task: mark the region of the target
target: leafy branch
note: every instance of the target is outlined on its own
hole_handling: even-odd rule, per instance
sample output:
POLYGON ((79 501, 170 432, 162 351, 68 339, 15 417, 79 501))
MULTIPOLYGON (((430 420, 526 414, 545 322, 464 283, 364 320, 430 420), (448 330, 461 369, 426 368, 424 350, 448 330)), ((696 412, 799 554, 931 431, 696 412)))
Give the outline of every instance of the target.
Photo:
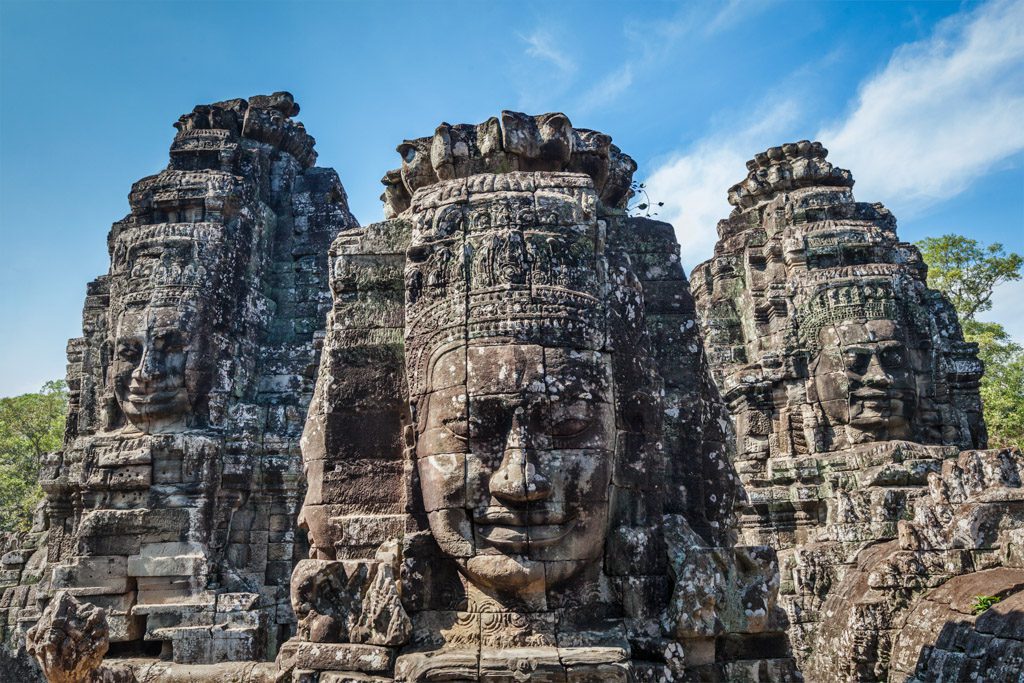
POLYGON ((657 211, 651 210, 655 207, 659 208, 664 206, 664 202, 652 202, 646 188, 646 184, 633 180, 630 186, 633 197, 637 199, 636 203, 629 206, 628 210, 631 216, 651 218, 658 215, 657 211))

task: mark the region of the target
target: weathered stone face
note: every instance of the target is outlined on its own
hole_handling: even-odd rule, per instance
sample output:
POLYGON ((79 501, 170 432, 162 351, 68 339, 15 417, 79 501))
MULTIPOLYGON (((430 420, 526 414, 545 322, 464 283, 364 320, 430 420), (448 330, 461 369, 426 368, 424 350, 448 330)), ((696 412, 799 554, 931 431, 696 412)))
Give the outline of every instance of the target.
POLYGON ((601 132, 573 129, 563 114, 532 116, 509 112, 477 126, 441 124, 432 137, 407 141, 399 147, 403 167, 385 176, 386 221, 343 235, 331 245, 332 302, 317 386, 302 440, 308 490, 300 518, 313 549, 293 574, 292 597, 300 628, 278 659, 297 679, 312 670, 346 679, 356 671, 390 680, 662 680, 706 677, 737 681, 756 669, 784 681, 792 673, 774 602, 778 583, 774 557, 768 550, 734 548, 730 523, 737 482, 725 452, 723 409, 714 396, 699 351, 690 298, 671 225, 628 217, 622 208, 634 166, 601 132), (778 659, 737 661, 742 645, 715 653, 721 632, 738 643, 757 638, 780 654, 778 659))
POLYGON ((209 385, 209 368, 202 367, 201 332, 189 323, 196 318, 195 312, 167 306, 127 309, 120 314, 114 333, 112 370, 114 393, 122 412, 135 427, 146 433, 180 431, 186 428, 192 405, 203 389, 209 385))
POLYGON ((845 426, 851 443, 860 443, 876 440, 910 438, 917 401, 917 377, 903 329, 896 320, 847 321, 823 328, 820 333, 820 349, 810 365, 816 399, 833 427, 845 426))
POLYGON ((614 411, 606 396, 613 383, 607 354, 521 344, 475 347, 450 351, 435 361, 428 390, 437 385, 421 402, 416 454, 424 502, 434 536, 445 553, 460 560, 460 566, 469 579, 500 592, 516 591, 541 579, 553 586, 601 557, 608 520, 608 491, 614 459, 614 411), (541 572, 544 561, 556 562, 557 572, 541 572))
POLYGON ((160 650, 175 665, 270 659, 296 624, 288 600, 288 582, 297 559, 306 554, 305 540, 295 529, 302 492, 299 440, 319 352, 314 342, 328 304, 327 247, 338 232, 355 225, 335 172, 314 167, 313 140, 292 116, 299 111, 290 94, 204 104, 178 120, 168 167, 135 183, 129 196, 131 213, 112 227, 108 240, 110 271, 89 285, 81 338, 68 343, 70 408, 64 449, 46 457, 40 482, 46 493, 46 541, 36 556, 41 567, 32 585, 18 586, 5 598, 3 624, 31 625, 53 590, 64 589, 102 608, 117 652, 160 650))
POLYGON ((956 632, 927 621, 940 611, 933 604, 963 600, 958 576, 1002 565, 1016 581, 1023 563, 1014 550, 1023 528, 1020 452, 975 451, 986 443, 977 384, 982 371, 974 345, 965 342, 951 304, 926 286, 926 269, 916 248, 897 239, 895 219, 882 205, 855 202, 852 174, 831 165, 821 144, 804 141, 772 148, 748 162, 748 177, 728 190, 733 213, 719 224, 715 257, 696 268, 693 277, 709 358, 736 425, 736 465, 746 486, 747 504, 741 516, 740 532, 748 542, 769 543, 778 551, 782 572, 781 601, 790 617, 789 633, 807 680, 903 680, 917 670, 924 680, 981 678, 975 643, 995 639, 964 627, 954 641, 937 633, 956 632))
POLYGON ((430 200, 413 199, 413 213, 416 224, 406 277, 409 314, 407 332, 416 398, 417 462, 426 512, 438 543, 472 582, 499 592, 535 591, 561 582, 601 556, 608 519, 608 489, 613 465, 615 416, 610 355, 603 352, 602 257, 597 253, 596 197, 573 176, 536 187, 528 175, 517 183, 514 174, 505 191, 441 189, 451 195, 435 208, 430 200), (576 318, 544 317, 560 310, 576 318), (470 340, 469 346, 457 344, 459 337, 470 340))

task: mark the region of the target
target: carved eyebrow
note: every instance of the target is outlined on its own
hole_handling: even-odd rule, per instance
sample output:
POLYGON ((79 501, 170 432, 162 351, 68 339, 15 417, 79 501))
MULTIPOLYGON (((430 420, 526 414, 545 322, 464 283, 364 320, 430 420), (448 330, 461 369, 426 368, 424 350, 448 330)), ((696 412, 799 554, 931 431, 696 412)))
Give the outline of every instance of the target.
POLYGON ((153 337, 158 340, 165 342, 172 341, 176 341, 180 340, 182 336, 179 330, 175 329, 159 329, 154 331, 153 337))
POLYGON ((867 347, 855 346, 850 345, 844 349, 844 353, 849 353, 868 354, 872 353, 872 349, 867 347))
POLYGON ((576 385, 568 388, 566 391, 555 394, 549 394, 549 399, 557 401, 561 403, 583 402, 608 402, 604 393, 599 388, 576 385))

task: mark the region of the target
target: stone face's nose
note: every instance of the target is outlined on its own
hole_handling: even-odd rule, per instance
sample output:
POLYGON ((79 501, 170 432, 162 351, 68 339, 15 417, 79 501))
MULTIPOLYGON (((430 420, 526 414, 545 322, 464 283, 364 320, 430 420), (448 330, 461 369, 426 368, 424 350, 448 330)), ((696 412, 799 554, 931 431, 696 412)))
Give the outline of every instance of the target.
POLYGON ((489 482, 489 491, 502 502, 521 504, 547 499, 551 494, 551 485, 547 478, 537 469, 535 460, 529 446, 529 434, 520 422, 519 416, 514 416, 506 440, 501 465, 492 475, 489 482))
POLYGON ((866 370, 863 376, 863 382, 867 385, 881 389, 889 386, 892 382, 892 378, 882 365, 877 353, 872 353, 866 370))
POLYGON ((161 355, 157 350, 147 345, 143 350, 138 365, 132 374, 132 378, 139 382, 151 381, 159 378, 163 373, 163 364, 160 357, 161 355))

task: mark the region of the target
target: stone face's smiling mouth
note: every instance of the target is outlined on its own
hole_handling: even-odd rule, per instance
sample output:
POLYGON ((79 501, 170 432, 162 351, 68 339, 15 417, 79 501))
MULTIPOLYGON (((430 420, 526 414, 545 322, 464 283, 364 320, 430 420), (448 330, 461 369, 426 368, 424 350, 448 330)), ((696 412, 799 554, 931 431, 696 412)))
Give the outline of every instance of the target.
POLYGON ((174 400, 181 392, 181 387, 174 389, 151 393, 145 393, 137 392, 131 388, 129 392, 129 399, 132 403, 149 405, 170 402, 174 400))
POLYGON ((567 518, 544 511, 518 513, 514 511, 490 511, 482 515, 474 516, 477 536, 488 544, 499 549, 516 552, 525 551, 529 545, 544 546, 556 544, 572 532, 576 526, 576 517, 567 518))

